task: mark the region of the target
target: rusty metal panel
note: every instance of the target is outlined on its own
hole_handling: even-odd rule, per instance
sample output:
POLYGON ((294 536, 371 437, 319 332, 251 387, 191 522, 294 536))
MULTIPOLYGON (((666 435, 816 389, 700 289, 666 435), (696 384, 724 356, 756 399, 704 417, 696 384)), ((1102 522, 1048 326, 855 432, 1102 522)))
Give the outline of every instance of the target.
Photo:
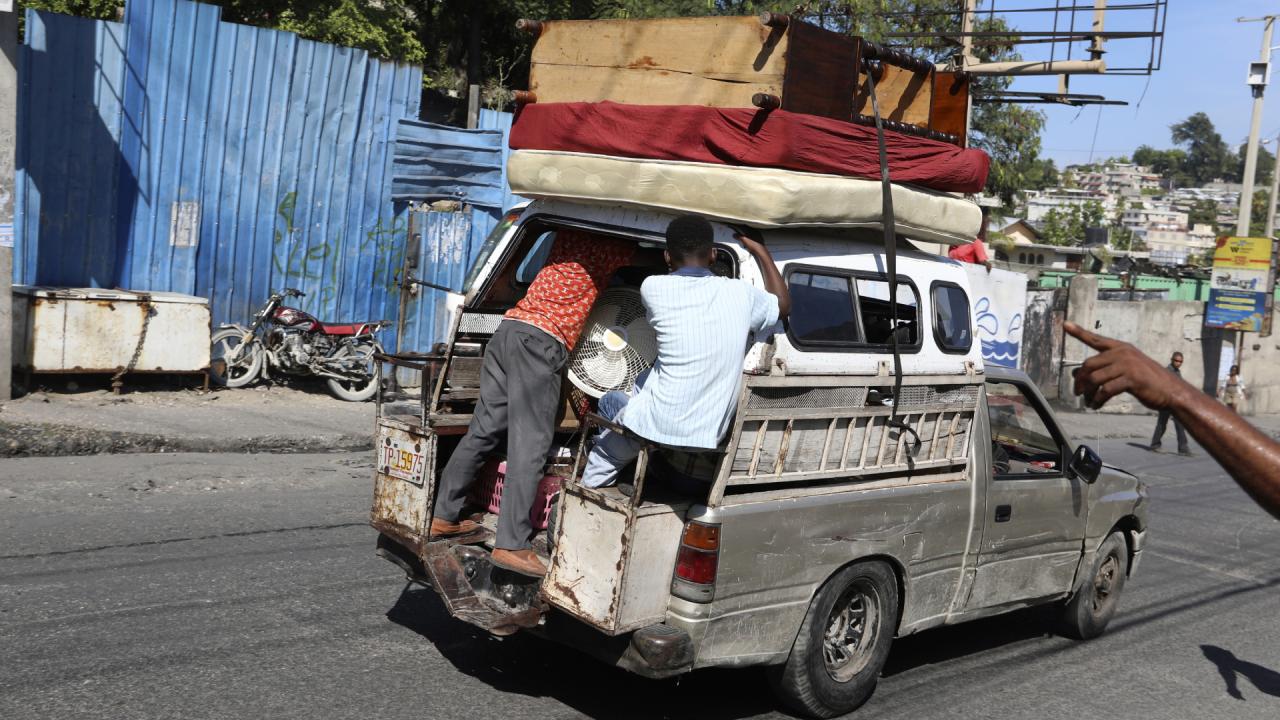
POLYGON ((608 492, 593 491, 571 483, 566 487, 560 508, 560 518, 555 549, 547 578, 542 587, 542 595, 548 603, 609 634, 614 635, 663 621, 670 598, 670 585, 688 505, 647 502, 636 508, 620 495, 611 499, 608 492))
POLYGON ((624 566, 628 544, 626 511, 620 507, 609 507, 584 494, 579 486, 570 485, 565 489, 561 504, 556 549, 542 591, 544 596, 551 604, 584 621, 608 632, 614 629, 624 566))
POLYGON ((385 532, 390 531, 402 539, 422 542, 427 536, 427 526, 433 501, 437 438, 436 434, 387 418, 380 418, 378 422, 374 482, 374 495, 371 513, 371 523, 385 532))
POLYGON ((115 290, 35 288, 15 285, 15 304, 21 307, 24 328, 21 346, 17 346, 16 364, 36 372, 80 371, 91 372, 111 372, 133 364, 134 371, 197 372, 208 368, 210 352, 209 304, 202 298, 171 293, 144 295, 115 290))

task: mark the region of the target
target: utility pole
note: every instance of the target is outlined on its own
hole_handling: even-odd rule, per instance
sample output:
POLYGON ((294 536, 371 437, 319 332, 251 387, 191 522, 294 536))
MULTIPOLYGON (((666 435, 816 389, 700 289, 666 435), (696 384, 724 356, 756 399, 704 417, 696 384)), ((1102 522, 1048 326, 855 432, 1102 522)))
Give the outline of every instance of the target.
POLYGON ((1269 196, 1267 217, 1264 235, 1269 238, 1274 238, 1275 219, 1277 200, 1277 190, 1280 189, 1280 135, 1277 135, 1276 142, 1276 149, 1275 153, 1276 161, 1273 166, 1271 187, 1269 196))
POLYGON ((11 398, 13 354, 15 350, 12 346, 12 282, 13 268, 16 127, 17 81, 16 69, 18 49, 17 17, 12 0, 0 0, 0 403, 11 398))
POLYGON ((1262 117, 1265 87, 1269 74, 1269 62, 1274 22, 1278 15, 1270 15, 1259 18, 1238 18, 1237 22, 1252 22, 1261 21, 1265 23, 1259 63, 1252 64, 1249 80, 1254 99, 1249 137, 1247 145, 1242 190, 1240 198, 1236 234, 1241 237, 1248 237, 1252 210, 1252 198, 1257 155, 1262 117))

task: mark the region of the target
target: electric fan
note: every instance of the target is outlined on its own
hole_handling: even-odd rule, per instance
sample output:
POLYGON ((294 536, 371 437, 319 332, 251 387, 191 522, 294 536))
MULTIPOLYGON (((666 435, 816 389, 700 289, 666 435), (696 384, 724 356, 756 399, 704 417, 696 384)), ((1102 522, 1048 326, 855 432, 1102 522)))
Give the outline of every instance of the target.
POLYGON ((631 390, 637 376, 652 366, 657 356, 656 334, 647 321, 640 293, 635 288, 615 287, 606 290, 600 295, 587 318, 581 335, 568 363, 568 377, 575 387, 597 399, 612 390, 631 390))

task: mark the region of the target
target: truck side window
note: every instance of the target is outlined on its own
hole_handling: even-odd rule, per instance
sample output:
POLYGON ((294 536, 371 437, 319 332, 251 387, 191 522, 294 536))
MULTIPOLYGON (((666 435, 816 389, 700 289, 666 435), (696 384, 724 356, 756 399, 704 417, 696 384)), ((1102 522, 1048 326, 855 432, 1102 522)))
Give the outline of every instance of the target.
POLYGON ((553 230, 545 233, 537 239, 528 254, 518 267, 516 273, 515 281, 517 285, 526 286, 531 283, 545 264, 553 246, 556 234, 553 230))
POLYGON ((792 301, 792 309, 789 320, 790 331, 800 342, 819 343, 860 343, 862 339, 855 315, 850 283, 850 278, 806 272, 794 272, 789 275, 788 284, 792 301))
POLYGON ((986 388, 992 443, 993 476, 998 477, 1061 473, 1061 454, 1060 447, 1034 404, 1022 389, 1012 383, 988 381, 986 388))
POLYGON ((918 316, 918 299, 912 286, 902 282, 898 283, 896 301, 898 313, 897 325, 893 326, 892 308, 889 302, 889 284, 887 280, 874 280, 858 277, 856 281, 858 298, 866 344, 887 345, 892 343, 895 331, 900 345, 910 346, 919 343, 918 316))
POLYGON ((940 349, 949 353, 967 353, 971 347, 972 339, 969 302, 966 294, 962 288, 954 284, 937 282, 932 285, 931 295, 934 314, 934 333, 940 349))

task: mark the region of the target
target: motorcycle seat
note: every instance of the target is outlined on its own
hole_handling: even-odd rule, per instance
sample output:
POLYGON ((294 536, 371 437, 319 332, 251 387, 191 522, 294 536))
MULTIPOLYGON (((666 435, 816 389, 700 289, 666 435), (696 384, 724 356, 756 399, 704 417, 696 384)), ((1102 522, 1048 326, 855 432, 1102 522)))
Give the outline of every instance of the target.
POLYGON ((378 329, 382 325, 382 321, 370 321, 361 323, 319 323, 319 327, 322 333, 333 336, 352 336, 370 333, 378 329))

